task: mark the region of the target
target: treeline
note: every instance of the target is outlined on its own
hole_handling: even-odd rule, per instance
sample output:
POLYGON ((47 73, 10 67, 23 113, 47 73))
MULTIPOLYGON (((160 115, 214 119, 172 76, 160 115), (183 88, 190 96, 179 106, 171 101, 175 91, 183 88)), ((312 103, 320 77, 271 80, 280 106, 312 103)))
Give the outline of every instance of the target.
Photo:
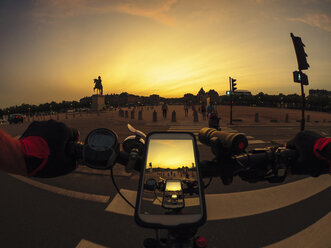
POLYGON ((89 108, 91 104, 90 102, 67 101, 63 101, 59 103, 53 101, 49 103, 45 103, 37 105, 23 104, 19 106, 12 106, 7 108, 1 109, 0 110, 0 118, 4 115, 10 115, 8 114, 18 113, 32 116, 34 115, 45 114, 49 114, 53 112, 65 112, 69 109, 89 108))
MULTIPOLYGON (((217 104, 223 104, 225 105, 230 104, 231 98, 234 105, 268 107, 289 108, 297 109, 301 108, 301 96, 296 94, 285 95, 281 94, 277 95, 269 95, 262 92, 256 95, 242 95, 236 94, 231 97, 227 95, 221 96, 214 96, 210 98, 217 104)), ((0 117, 15 113, 19 113, 32 116, 32 115, 47 114, 54 112, 65 112, 70 109, 76 110, 84 108, 90 108, 92 102, 91 97, 85 97, 77 101, 63 101, 58 103, 53 101, 49 103, 45 103, 37 105, 23 104, 19 106, 13 106, 6 108, 0 110, 0 117)), ((200 104, 202 99, 198 96, 194 96, 191 94, 187 94, 186 97, 178 98, 162 98, 154 99, 150 97, 142 97, 131 95, 131 98, 124 94, 125 95, 105 95, 105 101, 106 105, 115 107, 133 105, 157 105, 159 101, 164 101, 170 104, 182 104, 186 103, 193 104, 200 104)), ((327 96, 308 96, 306 99, 306 109, 316 111, 331 112, 331 99, 327 96)))
MULTIPOLYGON (((234 105, 253 106, 268 107, 289 108, 293 109, 297 109, 301 108, 302 102, 301 104, 302 98, 300 95, 295 94, 285 95, 281 94, 277 95, 272 95, 264 94, 262 92, 254 96, 244 95, 233 95, 232 100, 234 105)), ((307 96, 306 99, 306 109, 316 111, 331 112, 331 99, 327 96, 307 96)), ((230 96, 221 96, 219 103, 224 104, 230 104, 231 98, 230 96)))

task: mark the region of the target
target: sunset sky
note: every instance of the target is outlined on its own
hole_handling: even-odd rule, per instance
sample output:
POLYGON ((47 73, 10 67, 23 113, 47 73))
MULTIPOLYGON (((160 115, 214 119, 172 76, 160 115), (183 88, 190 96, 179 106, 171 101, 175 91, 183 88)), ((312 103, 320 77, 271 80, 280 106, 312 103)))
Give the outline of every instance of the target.
POLYGON ((105 94, 127 92, 146 96, 155 93, 165 97, 182 97, 184 93, 197 93, 202 85, 205 90, 214 89, 222 96, 229 87, 229 75, 237 79, 238 89, 250 90, 254 94, 262 91, 270 94, 287 93, 300 93, 300 86, 293 82, 292 72, 298 68, 290 32, 301 37, 306 46, 310 68, 307 72, 310 84, 307 88, 331 90, 331 0, 303 0, 299 1, 275 0, 112 0, 0 0, 0 108, 24 103, 37 104, 51 101, 76 100, 93 94, 93 79, 101 75, 105 94))
POLYGON ((177 139, 173 140, 161 139, 151 139, 148 149, 147 162, 147 169, 150 162, 153 168, 158 168, 156 167, 165 168, 176 169, 183 166, 186 167, 191 167, 193 162, 195 164, 195 159, 193 147, 192 140, 185 140, 177 139))

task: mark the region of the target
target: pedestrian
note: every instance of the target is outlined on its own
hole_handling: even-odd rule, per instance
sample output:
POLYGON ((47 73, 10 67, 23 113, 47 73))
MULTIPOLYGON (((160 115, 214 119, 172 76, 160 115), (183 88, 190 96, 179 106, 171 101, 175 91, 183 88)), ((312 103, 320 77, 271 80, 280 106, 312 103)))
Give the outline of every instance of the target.
POLYGON ((210 117, 211 113, 215 112, 215 109, 212 102, 210 100, 210 102, 207 108, 207 112, 208 118, 210 117))
POLYGON ((192 106, 193 115, 195 111, 196 113, 197 109, 196 111, 196 107, 193 103, 192 106))
POLYGON ((201 111, 203 118, 203 120, 206 120, 206 109, 205 102, 202 102, 201 111))
POLYGON ((185 117, 188 117, 188 104, 186 103, 184 103, 184 105, 185 117))
POLYGON ((162 106, 163 116, 163 118, 167 118, 167 113, 168 107, 166 103, 164 102, 162 106))

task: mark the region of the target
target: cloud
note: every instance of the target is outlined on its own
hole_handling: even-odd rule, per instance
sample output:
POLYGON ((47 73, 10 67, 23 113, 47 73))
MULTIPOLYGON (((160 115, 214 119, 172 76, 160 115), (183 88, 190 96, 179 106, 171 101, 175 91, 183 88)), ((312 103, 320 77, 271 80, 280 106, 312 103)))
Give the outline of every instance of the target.
POLYGON ((174 25, 176 22, 175 18, 171 17, 168 13, 177 1, 178 0, 146 1, 139 0, 121 1, 109 1, 99 0, 95 1, 83 0, 73 0, 69 1, 61 0, 37 0, 35 3, 35 7, 33 15, 38 21, 47 22, 59 18, 67 18, 84 15, 93 14, 121 13, 135 16, 144 17, 156 21, 165 25, 174 25))
POLYGON ((310 26, 319 28, 329 32, 331 32, 331 19, 328 15, 323 13, 324 14, 313 13, 315 14, 309 14, 301 18, 287 18, 292 21, 296 21, 304 23, 310 26))
POLYGON ((178 0, 167 0, 162 3, 162 5, 152 9, 148 8, 144 8, 136 6, 133 4, 120 4, 115 6, 111 6, 110 10, 113 10, 120 13, 123 13, 131 15, 145 17, 160 22, 167 25, 174 25, 175 23, 175 19, 167 15, 167 13, 171 8, 177 1, 178 0))

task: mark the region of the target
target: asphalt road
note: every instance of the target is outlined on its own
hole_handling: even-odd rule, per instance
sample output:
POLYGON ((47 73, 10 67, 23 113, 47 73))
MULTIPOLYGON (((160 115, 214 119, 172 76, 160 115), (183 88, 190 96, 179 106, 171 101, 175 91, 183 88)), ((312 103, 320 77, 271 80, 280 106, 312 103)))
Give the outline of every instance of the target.
MULTIPOLYGON (((131 216, 105 210, 116 198, 117 193, 114 188, 107 172, 100 172, 80 167, 73 173, 62 177, 50 179, 29 179, 37 184, 0 172, 0 192, 1 196, 0 219, 0 247, 97 247, 97 244, 108 247, 140 247, 145 238, 154 236, 154 231, 137 226, 131 216), (106 201, 95 201, 92 196, 107 196, 106 201), (89 193, 85 199, 79 193, 89 193)), ((208 195, 217 197, 219 205, 213 207, 221 209, 228 203, 224 199, 235 202, 234 196, 238 198, 241 205, 249 207, 249 201, 240 202, 241 196, 243 200, 251 193, 258 196, 264 192, 271 200, 276 191, 283 192, 278 201, 264 203, 277 206, 272 210, 259 211, 258 213, 226 218, 226 212, 223 217, 216 220, 208 220, 204 226, 199 229, 199 234, 207 238, 210 247, 262 247, 294 239, 294 243, 280 243, 280 247, 303 247, 298 240, 305 241, 308 248, 309 243, 305 238, 318 245, 309 247, 331 247, 331 238, 326 238, 322 234, 310 236, 314 229, 322 228, 326 232, 331 233, 330 211, 331 207, 331 181, 329 177, 326 185, 307 197, 297 197, 302 193, 302 186, 295 186, 310 179, 303 176, 293 176, 281 184, 270 184, 265 182, 250 184, 237 178, 228 186, 224 186, 219 179, 215 178, 205 192, 208 195), (296 193, 289 189, 293 186, 301 190, 296 193), (291 197, 298 200, 290 202, 291 197)), ((298 130, 298 126, 289 127, 271 126, 241 126, 235 125, 227 128, 235 131, 242 132, 249 136, 250 144, 249 148, 262 147, 283 143, 292 137, 298 130)), ((117 183, 121 189, 136 190, 139 177, 137 173, 130 175, 125 174, 118 166, 115 171, 117 183)), ((146 132, 152 130, 174 130, 179 127, 170 125, 152 126, 140 125, 136 126, 146 132)), ((122 122, 118 122, 114 127, 121 140, 129 134, 122 122)), ((323 126, 315 126, 311 128, 325 136, 331 136, 331 127, 323 126)), ((199 145, 201 159, 210 159, 212 155, 208 147, 199 145)), ((8 132, 14 136, 18 135, 27 127, 22 125, 11 128, 8 132)), ((186 125, 185 130, 195 132, 199 127, 186 125)), ((82 136, 85 137, 90 128, 83 126, 82 136)), ((256 198, 256 208, 260 208, 259 202, 264 200, 256 198)), ((312 187, 318 187, 321 177, 316 184, 312 183, 312 187)), ((303 185, 309 189, 309 185, 303 185)))

